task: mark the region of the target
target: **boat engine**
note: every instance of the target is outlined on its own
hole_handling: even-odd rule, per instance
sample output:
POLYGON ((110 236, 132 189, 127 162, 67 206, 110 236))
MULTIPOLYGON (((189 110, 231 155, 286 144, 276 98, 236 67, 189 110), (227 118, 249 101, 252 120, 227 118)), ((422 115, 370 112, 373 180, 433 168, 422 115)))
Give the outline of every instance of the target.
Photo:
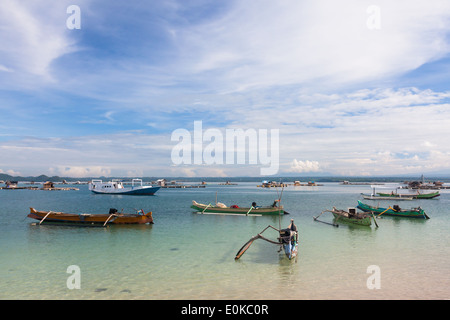
POLYGON ((281 229, 280 232, 280 237, 281 241, 283 244, 287 244, 291 241, 292 241, 294 237, 293 237, 291 233, 291 229, 287 228, 288 229, 281 229))

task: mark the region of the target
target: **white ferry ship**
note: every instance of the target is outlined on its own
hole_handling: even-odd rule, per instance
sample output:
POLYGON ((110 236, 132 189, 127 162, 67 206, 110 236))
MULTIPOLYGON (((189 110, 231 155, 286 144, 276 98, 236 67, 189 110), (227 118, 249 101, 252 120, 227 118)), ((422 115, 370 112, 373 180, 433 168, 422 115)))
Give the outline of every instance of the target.
POLYGON ((117 180, 113 180, 108 182, 104 182, 101 180, 97 180, 93 179, 89 184, 89 190, 97 194, 112 194, 135 195, 153 195, 161 188, 158 186, 144 186, 141 179, 132 179, 131 187, 125 187, 121 181, 117 180))

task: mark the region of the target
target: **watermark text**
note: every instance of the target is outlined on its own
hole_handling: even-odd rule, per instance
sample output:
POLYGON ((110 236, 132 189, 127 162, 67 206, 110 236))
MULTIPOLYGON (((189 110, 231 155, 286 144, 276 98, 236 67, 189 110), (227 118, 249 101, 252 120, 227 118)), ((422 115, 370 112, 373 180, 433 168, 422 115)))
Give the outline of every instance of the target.
POLYGON ((203 121, 194 121, 194 130, 193 135, 186 129, 180 128, 173 131, 171 137, 171 141, 176 141, 179 143, 173 147, 171 155, 172 163, 176 165, 203 165, 222 164, 231 165, 235 164, 242 165, 246 164, 253 165, 262 165, 260 171, 261 175, 273 175, 278 173, 279 165, 279 129, 270 129, 270 135, 268 129, 225 129, 225 136, 222 131, 216 128, 211 128, 203 131, 203 121))

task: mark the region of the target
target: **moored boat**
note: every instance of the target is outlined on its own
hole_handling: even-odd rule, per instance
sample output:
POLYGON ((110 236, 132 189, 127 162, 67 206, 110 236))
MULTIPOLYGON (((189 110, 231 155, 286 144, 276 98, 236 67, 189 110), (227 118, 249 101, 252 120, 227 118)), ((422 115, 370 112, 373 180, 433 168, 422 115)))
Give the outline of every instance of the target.
POLYGON ((365 204, 358 200, 358 208, 365 212, 372 212, 379 215, 383 215, 400 217, 416 218, 429 219, 428 215, 425 212, 422 208, 401 209, 397 204, 392 207, 388 206, 390 207, 385 208, 376 206, 372 206, 365 204))
MULTIPOLYGON (((389 196, 374 195, 372 194, 369 195, 365 194, 361 194, 364 199, 367 200, 391 200, 395 197, 389 196)), ((412 196, 404 195, 398 195, 400 196, 394 198, 397 200, 413 200, 413 198, 412 196)))
POLYGON ((233 205, 229 207, 221 203, 216 203, 216 205, 206 204, 199 203, 194 200, 192 202, 191 208, 202 214, 215 214, 238 215, 256 216, 267 215, 278 215, 286 213, 282 205, 278 206, 278 200, 275 200, 272 206, 262 207, 256 206, 255 202, 251 207, 240 207, 236 205, 233 205))
POLYGON ((108 214, 91 214, 83 213, 79 214, 48 211, 38 211, 34 208, 30 208, 30 214, 27 216, 40 221, 39 224, 46 223, 53 223, 73 225, 100 226, 105 226, 108 224, 144 224, 146 223, 153 224, 152 212, 145 213, 141 209, 137 214, 120 213, 115 209, 111 208, 108 214))
POLYGON ((438 190, 437 192, 427 193, 419 193, 419 192, 411 194, 401 194, 392 192, 390 193, 382 193, 378 192, 377 194, 382 197, 393 198, 397 199, 401 198, 410 197, 414 199, 432 199, 440 196, 440 194, 438 190))
POLYGON ((131 186, 126 188, 122 182, 118 180, 113 180, 108 182, 104 182, 101 180, 97 180, 93 179, 89 184, 89 190, 97 194, 109 194, 132 195, 153 195, 162 187, 158 186, 144 186, 141 179, 132 179, 131 186))
MULTIPOLYGON (((313 217, 314 221, 322 222, 328 224, 335 226, 340 226, 336 223, 340 222, 357 225, 364 226, 371 226, 371 218, 373 218, 373 214, 372 216, 366 213, 357 212, 357 208, 350 208, 346 211, 333 207, 332 210, 325 210, 320 213, 318 217, 313 217), (328 212, 332 213, 335 219, 334 223, 330 223, 319 220, 318 219, 324 212, 328 212)), ((375 220, 374 221, 377 227, 378 227, 375 220)))
POLYGON ((336 223, 337 221, 353 224, 366 226, 370 226, 371 224, 371 216, 368 214, 362 213, 358 213, 356 209, 357 208, 349 208, 348 211, 341 210, 334 207, 331 211, 331 212, 336 219, 336 223))

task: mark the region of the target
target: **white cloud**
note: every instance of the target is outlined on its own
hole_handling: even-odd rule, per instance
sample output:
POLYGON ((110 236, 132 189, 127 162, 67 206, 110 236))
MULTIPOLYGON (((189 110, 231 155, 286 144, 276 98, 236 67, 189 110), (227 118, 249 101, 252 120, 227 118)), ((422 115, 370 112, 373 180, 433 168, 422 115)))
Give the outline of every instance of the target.
MULTIPOLYGON (((217 129, 231 128, 235 125, 243 129, 279 129, 279 153, 280 173, 323 173, 353 175, 383 175, 449 170, 450 140, 448 133, 450 114, 449 93, 411 88, 395 89, 378 89, 318 95, 302 93, 302 100, 306 105, 292 98, 298 92, 294 92, 283 102, 277 94, 266 99, 263 106, 240 109, 229 108, 217 113, 218 117, 226 119, 231 123, 217 129)), ((148 134, 137 130, 97 135, 53 138, 9 137, 0 143, 3 164, 27 175, 46 173, 50 166, 55 174, 79 176, 87 175, 142 176, 260 176, 260 165, 226 165, 172 166, 171 152, 177 143, 170 140, 171 133, 148 134)), ((215 128, 205 119, 203 128, 215 128)), ((192 127, 193 123, 184 122, 186 128, 192 127)))
POLYGON ((73 46, 75 41, 69 37, 65 26, 65 22, 67 18, 66 9, 68 5, 68 1, 47 2, 39 2, 26 0, 22 1, 8 0, 2 0, 0 3, 0 29, 4 31, 0 35, 0 40, 2 44, 0 48, 0 56, 3 71, 12 70, 21 73, 41 76, 46 79, 51 79, 51 74, 49 68, 52 62, 59 57, 74 50, 73 46))
POLYGON ((21 175, 21 173, 17 171, 15 171, 11 169, 5 171, 1 169, 0 168, 0 173, 7 174, 13 176, 17 176, 21 175))
POLYGON ((14 70, 6 67, 5 66, 0 64, 0 71, 7 72, 14 72, 14 70))
POLYGON ((86 167, 82 166, 58 166, 56 169, 52 168, 49 169, 50 172, 55 172, 61 176, 66 177, 74 177, 78 178, 87 177, 98 177, 103 176, 107 177, 111 175, 111 169, 100 166, 90 166, 86 167))
POLYGON ((171 176, 201 177, 224 177, 236 175, 236 171, 233 172, 233 170, 229 171, 225 169, 221 168, 216 168, 209 166, 188 166, 190 167, 182 166, 178 166, 176 167, 172 167, 169 172, 165 173, 171 176))
POLYGON ((319 162, 306 160, 307 161, 299 161, 296 159, 294 159, 291 164, 289 172, 303 173, 308 172, 316 172, 320 171, 320 169, 319 162))

